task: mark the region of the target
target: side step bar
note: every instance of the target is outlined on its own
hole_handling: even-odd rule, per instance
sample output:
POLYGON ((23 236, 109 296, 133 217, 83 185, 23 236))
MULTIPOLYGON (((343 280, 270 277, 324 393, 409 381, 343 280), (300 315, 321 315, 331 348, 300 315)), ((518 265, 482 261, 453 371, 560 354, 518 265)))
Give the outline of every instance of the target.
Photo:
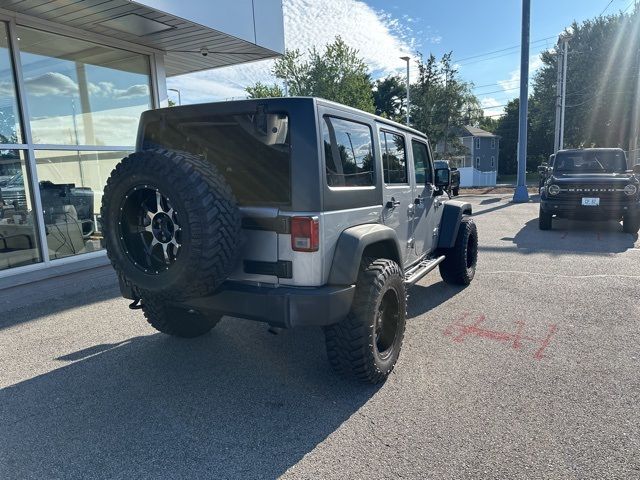
POLYGON ((405 284, 409 285, 413 285, 438 266, 445 258, 445 256, 441 256, 434 259, 426 259, 422 261, 405 272, 405 284))

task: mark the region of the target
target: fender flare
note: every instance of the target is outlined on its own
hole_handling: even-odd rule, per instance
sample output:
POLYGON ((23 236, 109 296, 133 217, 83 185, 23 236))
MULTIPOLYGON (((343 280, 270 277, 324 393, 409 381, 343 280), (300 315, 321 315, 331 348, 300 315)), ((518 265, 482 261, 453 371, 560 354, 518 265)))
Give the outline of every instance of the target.
POLYGON ((464 215, 472 215, 472 208, 470 203, 466 202, 451 200, 449 200, 444 203, 444 207, 440 225, 437 249, 447 249, 453 247, 457 236, 461 220, 464 215))
POLYGON ((395 261, 402 266, 401 246, 395 231, 387 226, 379 224, 365 224, 348 228, 342 232, 338 239, 329 276, 328 283, 332 285, 351 285, 356 283, 362 257, 365 249, 372 245, 378 244, 382 250, 378 254, 395 261))

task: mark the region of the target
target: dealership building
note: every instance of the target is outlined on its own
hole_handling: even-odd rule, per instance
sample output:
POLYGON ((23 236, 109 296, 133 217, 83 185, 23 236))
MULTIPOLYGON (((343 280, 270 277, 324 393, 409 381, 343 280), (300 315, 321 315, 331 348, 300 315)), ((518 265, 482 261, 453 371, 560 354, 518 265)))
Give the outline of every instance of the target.
POLYGON ((230 2, 215 0, 0 0, 0 288, 107 264, 103 248, 99 213, 104 184, 116 163, 134 149, 139 116, 144 110, 167 106, 166 77, 275 57, 284 51, 282 0, 237 0, 230 2))

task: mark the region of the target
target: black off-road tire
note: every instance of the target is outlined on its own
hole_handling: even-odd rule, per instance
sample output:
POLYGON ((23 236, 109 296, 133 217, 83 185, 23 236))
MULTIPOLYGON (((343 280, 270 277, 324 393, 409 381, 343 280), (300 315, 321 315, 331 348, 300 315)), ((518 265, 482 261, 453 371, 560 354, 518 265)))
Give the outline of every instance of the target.
POLYGON ((459 194, 459 188, 453 188, 452 190, 453 196, 458 196, 459 194))
POLYGON ((392 260, 384 259, 362 258, 351 311, 343 321, 325 328, 326 347, 329 361, 334 370, 349 377, 354 377, 363 382, 374 384, 384 381, 392 371, 398 359, 404 336, 406 321, 406 291, 403 274, 398 264, 392 260), (378 337, 376 332, 379 325, 383 326, 378 337), (395 310, 391 304, 397 303, 395 310))
POLYGON ((236 263, 241 241, 241 219, 235 198, 229 186, 213 164, 196 155, 170 150, 157 149, 133 153, 121 161, 112 172, 105 189, 102 203, 101 214, 106 250, 112 264, 116 271, 141 294, 162 294, 163 298, 175 300, 206 295, 213 292, 229 275, 236 263), (120 225, 121 217, 120 211, 131 192, 147 187, 157 190, 171 200, 171 205, 179 218, 181 245, 173 263, 164 270, 147 272, 131 258, 125 247, 120 225))
POLYGON ((442 251, 445 256, 445 260, 439 264, 439 271, 444 281, 451 284, 460 285, 469 285, 474 278, 476 269, 478 249, 478 237, 477 228, 472 218, 468 217, 463 217, 460 223, 455 243, 453 247, 442 251))
POLYGON ((200 336, 208 332, 217 325, 222 316, 207 315, 187 309, 174 306, 166 303, 161 299, 153 297, 147 297, 142 299, 142 309, 145 317, 148 323, 157 330, 165 334, 185 338, 192 338, 200 336))
POLYGON ((627 215, 623 217, 623 231, 630 234, 637 235, 640 228, 640 216, 636 215, 627 215))
POLYGON ((551 213, 544 212, 541 208, 539 214, 539 229, 542 230, 551 230, 552 226, 553 218, 551 213))

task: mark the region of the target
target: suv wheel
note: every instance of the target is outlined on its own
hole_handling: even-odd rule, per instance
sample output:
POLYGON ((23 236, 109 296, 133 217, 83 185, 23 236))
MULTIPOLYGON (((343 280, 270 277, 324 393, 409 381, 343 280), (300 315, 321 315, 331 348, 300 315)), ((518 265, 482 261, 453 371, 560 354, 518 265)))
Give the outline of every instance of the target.
POLYGON ((168 304, 162 300, 154 297, 145 297, 142 301, 142 309, 149 324, 157 330, 163 333, 174 336, 186 338, 192 338, 203 335, 215 327, 222 317, 221 315, 206 315, 195 311, 182 308, 168 304))
POLYGON ((623 217, 623 230, 625 233, 629 233, 633 235, 636 235, 640 229, 640 217, 635 215, 627 215, 623 217))
POLYGON ((240 215, 235 198, 224 177, 213 164, 196 155, 183 152, 157 149, 133 153, 121 161, 112 172, 105 189, 101 212, 107 254, 117 272, 140 291, 142 295, 161 295, 166 299, 180 299, 192 296, 204 296, 214 291, 226 278, 234 266, 238 255, 241 231, 240 215))
POLYGON ((406 292, 403 274, 398 264, 392 260, 382 259, 363 258, 361 264, 352 308, 347 318, 337 324, 325 327, 326 348, 330 363, 337 372, 355 377, 364 382, 375 384, 384 381, 394 368, 399 356, 404 335, 406 320, 406 292))
POLYGON ((460 223, 454 247, 444 251, 445 259, 439 266, 440 273, 444 281, 451 284, 462 285, 469 285, 475 275, 477 261, 478 247, 478 239, 477 228, 472 218, 464 217, 460 223))
POLYGON ((551 230, 552 228, 552 214, 550 213, 545 212, 541 209, 540 208, 539 215, 539 229, 542 230, 551 230))

